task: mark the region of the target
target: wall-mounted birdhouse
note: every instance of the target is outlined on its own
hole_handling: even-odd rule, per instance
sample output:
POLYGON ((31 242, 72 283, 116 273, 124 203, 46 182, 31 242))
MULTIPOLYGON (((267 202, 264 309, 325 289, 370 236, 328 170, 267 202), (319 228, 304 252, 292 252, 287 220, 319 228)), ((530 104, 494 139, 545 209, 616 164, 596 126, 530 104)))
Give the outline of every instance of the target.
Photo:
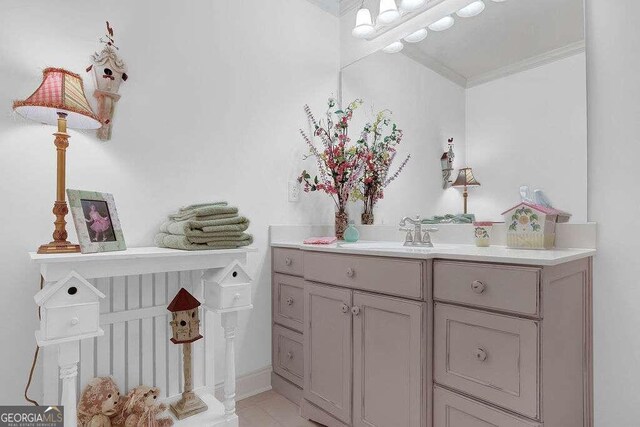
POLYGON ((102 335, 103 331, 99 326, 99 317, 100 313, 99 300, 106 296, 75 272, 71 272, 68 276, 54 284, 47 285, 34 296, 35 301, 40 307, 41 320, 40 329, 36 334, 39 345, 53 344, 55 341, 87 338, 102 335))
POLYGON ((205 304, 209 309, 219 311, 230 311, 252 307, 251 302, 251 286, 252 278, 245 270, 240 262, 234 261, 225 267, 214 270, 210 270, 204 278, 205 300, 205 304))
POLYGON ((454 169, 453 166, 455 155, 453 151, 453 137, 448 140, 448 151, 444 152, 441 158, 441 163, 443 183, 443 189, 447 189, 451 184, 450 178, 454 169))
POLYGON ((111 139, 112 122, 116 104, 120 97, 118 93, 121 83, 128 79, 127 68, 126 64, 118 55, 119 48, 115 45, 113 28, 107 23, 107 31, 105 39, 100 38, 100 42, 105 45, 102 51, 94 53, 91 57, 91 65, 87 68, 87 72, 92 72, 95 86, 95 90, 94 95, 98 101, 98 116, 104 125, 96 132, 100 140, 107 140, 111 139))
POLYGON ((175 344, 191 343, 203 338, 199 331, 200 324, 199 311, 199 307, 201 304, 196 298, 182 287, 167 308, 172 314, 172 319, 170 322, 173 336, 170 340, 175 344))

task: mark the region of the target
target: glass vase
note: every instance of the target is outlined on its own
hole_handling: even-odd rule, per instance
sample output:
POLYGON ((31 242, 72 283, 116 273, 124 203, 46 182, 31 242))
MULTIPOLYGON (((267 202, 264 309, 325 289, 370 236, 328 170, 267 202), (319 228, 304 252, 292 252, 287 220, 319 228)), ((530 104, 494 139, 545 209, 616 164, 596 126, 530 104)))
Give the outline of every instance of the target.
POLYGON ((340 210, 335 213, 335 234, 336 238, 340 240, 344 240, 344 233, 348 225, 348 213, 344 210, 340 210))

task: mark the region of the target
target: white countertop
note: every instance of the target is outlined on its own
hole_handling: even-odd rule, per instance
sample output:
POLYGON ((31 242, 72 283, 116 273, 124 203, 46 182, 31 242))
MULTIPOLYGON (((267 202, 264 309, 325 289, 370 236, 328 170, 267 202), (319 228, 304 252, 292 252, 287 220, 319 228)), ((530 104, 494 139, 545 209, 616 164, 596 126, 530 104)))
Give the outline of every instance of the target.
POLYGON ((271 242, 272 247, 292 248, 310 251, 377 256, 420 259, 442 259, 530 265, 552 266, 595 255, 596 249, 559 248, 548 250, 535 250, 513 249, 502 246, 478 247, 474 245, 456 244, 435 244, 435 248, 403 247, 399 242, 396 248, 392 242, 373 242, 359 241, 360 244, 380 244, 380 248, 361 248, 342 243, 327 245, 310 245, 304 244, 300 241, 271 242))

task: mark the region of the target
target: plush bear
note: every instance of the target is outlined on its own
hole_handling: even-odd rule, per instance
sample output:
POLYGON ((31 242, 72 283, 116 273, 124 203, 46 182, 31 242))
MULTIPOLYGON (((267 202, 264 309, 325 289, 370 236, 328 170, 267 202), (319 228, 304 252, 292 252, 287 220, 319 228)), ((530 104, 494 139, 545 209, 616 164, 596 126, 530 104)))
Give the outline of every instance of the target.
POLYGON ((121 411, 114 421, 116 425, 121 425, 125 427, 168 427, 173 425, 173 419, 167 418, 156 419, 157 415, 165 411, 168 407, 164 404, 158 404, 159 389, 155 387, 150 387, 142 385, 135 388, 126 395, 121 411))
POLYGON ((82 427, 112 427, 111 418, 121 412, 122 401, 120 398, 120 392, 112 377, 99 377, 91 380, 84 389, 77 407, 77 413, 78 425, 82 427))

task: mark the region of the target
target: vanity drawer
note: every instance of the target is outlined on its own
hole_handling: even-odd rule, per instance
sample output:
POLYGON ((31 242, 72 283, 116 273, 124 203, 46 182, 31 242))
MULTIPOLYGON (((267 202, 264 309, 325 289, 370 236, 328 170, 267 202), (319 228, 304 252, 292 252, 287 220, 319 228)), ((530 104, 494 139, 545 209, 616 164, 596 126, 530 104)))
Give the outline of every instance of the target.
POLYGON ((538 389, 539 369, 539 329, 536 321, 493 314, 467 308, 436 303, 434 311, 434 376, 437 383, 459 390, 502 407, 535 419, 539 417, 539 393, 538 389))
POLYGON ((537 268, 475 263, 443 261, 437 260, 434 264, 434 299, 440 301, 453 302, 533 316, 539 315, 539 287, 541 270, 537 268))
POLYGON ((273 274, 273 289, 272 293, 273 301, 273 320, 277 323, 302 332, 303 328, 304 314, 304 280, 298 277, 288 276, 280 274, 273 274))
POLYGON ((302 251, 296 249, 274 248, 272 253, 273 259, 273 270, 276 272, 299 276, 303 276, 303 256, 302 251))
POLYGON ((434 425, 438 427, 542 427, 542 424, 527 420, 521 419, 515 416, 498 410, 489 406, 438 387, 434 388, 434 425))
POLYGON ((273 341, 272 345, 273 357, 273 366, 274 372, 292 382, 300 387, 303 387, 304 362, 303 339, 303 335, 285 328, 278 325, 274 325, 273 330, 273 341))
POLYGON ((304 251, 305 279, 312 281, 336 285, 417 299, 422 298, 422 280, 424 269, 423 261, 386 258, 384 257, 360 256, 304 251))

